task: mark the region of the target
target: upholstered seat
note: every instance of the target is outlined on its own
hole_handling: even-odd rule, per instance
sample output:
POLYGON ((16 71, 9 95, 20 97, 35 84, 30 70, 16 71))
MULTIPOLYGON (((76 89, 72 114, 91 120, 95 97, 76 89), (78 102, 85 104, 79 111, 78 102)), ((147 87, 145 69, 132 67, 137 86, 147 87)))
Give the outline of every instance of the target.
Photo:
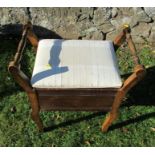
POLYGON ((44 39, 39 42, 33 73, 31 81, 32 86, 36 88, 120 88, 122 85, 122 83, 119 72, 113 44, 111 41, 105 41, 71 40, 48 39, 44 39))

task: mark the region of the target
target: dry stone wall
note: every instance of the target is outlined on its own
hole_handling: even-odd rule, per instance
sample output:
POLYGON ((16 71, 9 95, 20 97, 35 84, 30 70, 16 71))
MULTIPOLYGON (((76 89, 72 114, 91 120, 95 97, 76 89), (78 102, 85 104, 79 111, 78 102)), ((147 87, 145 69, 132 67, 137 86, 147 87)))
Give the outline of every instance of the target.
POLYGON ((35 30, 40 36, 47 35, 56 34, 62 38, 71 39, 113 39, 118 33, 121 29, 123 24, 128 24, 131 26, 133 39, 138 44, 143 44, 147 42, 151 43, 155 43, 155 8, 141 8, 143 7, 133 8, 129 7, 123 8, 114 8, 110 7, 102 8, 92 8, 27 8, 0 8, 0 18, 1 16, 0 25, 0 35, 14 34, 18 34, 22 31, 20 25, 26 22, 30 15, 32 23, 37 26, 35 30), (49 33, 52 31, 53 33, 49 33))

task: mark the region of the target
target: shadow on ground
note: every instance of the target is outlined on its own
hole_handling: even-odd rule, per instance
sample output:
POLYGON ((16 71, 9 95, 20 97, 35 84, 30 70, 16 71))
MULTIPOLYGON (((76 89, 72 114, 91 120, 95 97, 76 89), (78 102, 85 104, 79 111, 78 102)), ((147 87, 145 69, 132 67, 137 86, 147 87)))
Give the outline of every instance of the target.
POLYGON ((53 125, 45 128, 44 131, 46 132, 57 129, 63 127, 64 127, 78 123, 82 121, 90 120, 91 119, 97 117, 102 116, 106 113, 104 112, 97 112, 83 117, 81 117, 77 119, 69 120, 56 125, 53 125))
POLYGON ((132 124, 136 122, 140 122, 150 118, 155 117, 155 112, 151 112, 151 113, 144 114, 135 118, 129 119, 125 121, 118 123, 109 127, 109 131, 110 131, 120 128, 124 127, 130 124, 132 124))
MULTIPOLYGON (((98 112, 91 114, 87 116, 78 118, 79 119, 70 120, 63 122, 59 124, 50 126, 45 128, 44 130, 45 132, 49 132, 62 127, 70 126, 74 124, 79 123, 79 122, 89 120, 94 118, 97 117, 105 115, 106 113, 101 112, 98 112)), ((139 116, 135 118, 129 119, 125 121, 112 125, 109 127, 108 131, 110 131, 120 128, 124 127, 130 124, 132 124, 136 122, 140 122, 150 118, 155 117, 155 112, 150 112, 152 113, 149 113, 139 116)))

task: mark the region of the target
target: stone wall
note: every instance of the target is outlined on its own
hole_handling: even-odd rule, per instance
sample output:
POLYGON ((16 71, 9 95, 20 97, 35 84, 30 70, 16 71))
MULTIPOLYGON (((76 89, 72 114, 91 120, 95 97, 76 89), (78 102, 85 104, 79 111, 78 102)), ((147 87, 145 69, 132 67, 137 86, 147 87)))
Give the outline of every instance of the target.
POLYGON ((0 25, 0 35, 13 34, 19 34, 21 31, 21 26, 28 18, 29 15, 33 24, 36 25, 35 30, 40 36, 53 34, 60 37, 70 39, 113 39, 116 35, 121 29, 123 24, 130 24, 132 31, 132 35, 135 42, 138 43, 143 44, 147 42, 151 43, 155 43, 155 8, 114 8, 111 7, 107 8, 28 8, 30 9, 24 8, 0 8, 0 18, 1 16, 0 25))

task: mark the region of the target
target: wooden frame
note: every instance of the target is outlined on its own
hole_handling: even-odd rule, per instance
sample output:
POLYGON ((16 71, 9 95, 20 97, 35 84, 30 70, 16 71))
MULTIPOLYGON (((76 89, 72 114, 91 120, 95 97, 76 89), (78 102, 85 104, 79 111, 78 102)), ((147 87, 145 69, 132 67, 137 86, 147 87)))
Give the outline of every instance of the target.
POLYGON ((8 67, 9 72, 10 72, 18 84, 25 90, 28 95, 31 104, 32 112, 31 111, 32 118, 37 125, 40 131, 43 131, 43 124, 39 116, 40 110, 75 110, 73 111, 81 110, 110 111, 109 115, 107 117, 102 126, 102 130, 103 132, 107 131, 109 127, 112 123, 117 117, 119 108, 121 104, 123 98, 130 89, 138 83, 145 75, 146 71, 143 65, 141 65, 138 57, 136 53, 136 49, 131 37, 130 33, 130 29, 128 26, 124 27, 123 31, 118 35, 114 41, 114 47, 116 51, 122 43, 126 40, 132 55, 133 59, 135 65, 133 73, 129 76, 123 84, 121 88, 117 89, 116 88, 110 89, 99 88, 97 89, 39 89, 33 88, 28 77, 21 71, 20 67, 20 63, 22 56, 23 51, 25 47, 27 39, 29 40, 32 45, 37 52, 38 40, 37 36, 33 32, 32 26, 29 21, 24 27, 21 40, 19 43, 16 54, 13 61, 11 61, 8 67))

